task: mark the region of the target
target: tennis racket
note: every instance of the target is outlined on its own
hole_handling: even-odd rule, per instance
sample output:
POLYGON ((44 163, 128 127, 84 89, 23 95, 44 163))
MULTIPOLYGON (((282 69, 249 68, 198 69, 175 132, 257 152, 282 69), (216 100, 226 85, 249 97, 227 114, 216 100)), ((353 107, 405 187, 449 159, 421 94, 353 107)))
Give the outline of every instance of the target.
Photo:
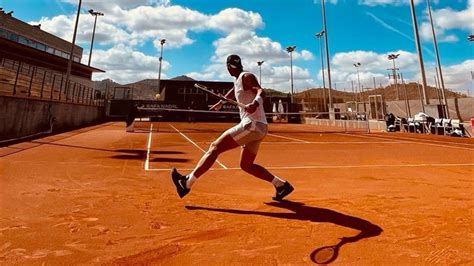
POLYGON ((226 101, 232 104, 240 107, 245 109, 246 107, 246 105, 231 99, 229 99, 225 97, 222 95, 215 93, 205 86, 201 84, 195 82, 194 87, 199 89, 220 99, 224 101, 226 101))

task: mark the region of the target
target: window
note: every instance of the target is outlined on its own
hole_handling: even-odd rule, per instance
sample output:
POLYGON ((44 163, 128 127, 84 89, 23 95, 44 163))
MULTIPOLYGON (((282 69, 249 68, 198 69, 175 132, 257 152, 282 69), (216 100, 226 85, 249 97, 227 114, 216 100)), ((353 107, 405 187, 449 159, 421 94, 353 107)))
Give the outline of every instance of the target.
POLYGON ((8 38, 9 34, 8 31, 4 30, 5 29, 0 29, 0 37, 7 38, 8 38))
POLYGON ((80 64, 80 58, 76 56, 74 56, 73 59, 75 62, 79 62, 80 64))
POLYGON ((54 48, 47 46, 46 47, 46 52, 51 53, 49 54, 54 54, 54 48))
POLYGON ((10 34, 9 40, 10 39, 12 41, 19 42, 19 36, 17 34, 11 33, 10 34))
POLYGON ((36 43, 36 47, 38 50, 45 51, 46 50, 46 46, 45 45, 40 43, 36 43))
POLYGON ((54 50, 54 54, 58 56, 61 56, 62 52, 59 50, 54 50))
POLYGON ((29 40, 22 36, 19 36, 18 42, 25 45, 29 45, 29 41, 28 43, 29 40))

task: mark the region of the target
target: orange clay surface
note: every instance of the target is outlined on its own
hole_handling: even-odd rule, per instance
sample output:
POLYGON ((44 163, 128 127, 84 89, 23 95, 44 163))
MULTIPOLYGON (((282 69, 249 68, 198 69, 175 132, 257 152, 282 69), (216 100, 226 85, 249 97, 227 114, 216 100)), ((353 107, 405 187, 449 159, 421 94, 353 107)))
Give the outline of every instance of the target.
POLYGON ((271 125, 271 131, 261 146, 257 161, 275 174, 290 181, 296 189, 285 202, 279 203, 271 200, 274 190, 273 186, 249 175, 239 169, 239 148, 222 154, 214 167, 196 182, 191 193, 180 200, 170 179, 170 168, 176 166, 183 174, 190 171, 210 144, 229 124, 155 123, 153 133, 126 133, 124 123, 107 123, 101 125, 0 148, 0 264, 68 265, 73 264, 92 264, 223 265, 234 264, 283 265, 305 265, 328 261, 334 264, 371 265, 440 264, 473 264, 473 198, 474 140, 403 133, 362 134, 285 132, 299 129, 298 125, 271 125), (337 253, 318 252, 321 247, 337 245, 337 253), (213 128, 215 132, 206 132, 205 128, 213 128))

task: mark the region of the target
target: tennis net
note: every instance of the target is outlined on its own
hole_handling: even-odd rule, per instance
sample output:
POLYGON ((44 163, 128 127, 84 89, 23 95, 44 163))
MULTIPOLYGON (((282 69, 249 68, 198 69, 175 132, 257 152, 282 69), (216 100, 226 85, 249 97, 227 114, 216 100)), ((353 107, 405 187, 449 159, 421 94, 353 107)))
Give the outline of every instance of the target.
MULTIPOLYGON (((202 133, 211 132, 222 132, 233 125, 240 122, 239 112, 175 109, 153 108, 139 108, 133 118, 134 123, 130 123, 126 131, 139 133, 152 131, 157 132, 167 132, 171 133, 182 132, 202 133)), ((366 113, 344 112, 294 112, 292 113, 268 113, 266 114, 269 125, 269 133, 276 133, 280 132, 291 133, 365 133, 369 132, 369 128, 366 113)))
MULTIPOLYGON (((179 127, 179 132, 221 132, 235 124, 240 123, 240 117, 238 112, 196 110, 153 108, 139 108, 133 119, 133 124, 130 124, 127 131, 132 132, 148 132, 151 130, 157 132, 177 132, 175 128, 179 127)), ((266 115, 269 126, 269 133, 285 132, 304 133, 321 133, 356 132, 365 133, 369 131, 369 125, 365 113, 346 112, 297 112, 293 113, 267 113, 266 115)))

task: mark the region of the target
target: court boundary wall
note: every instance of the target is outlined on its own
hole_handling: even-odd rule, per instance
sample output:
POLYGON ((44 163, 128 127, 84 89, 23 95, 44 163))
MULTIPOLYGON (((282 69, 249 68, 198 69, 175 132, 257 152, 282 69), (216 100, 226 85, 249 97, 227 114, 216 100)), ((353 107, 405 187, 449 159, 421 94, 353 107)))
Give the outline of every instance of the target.
POLYGON ((29 99, 5 96, 0 96, 0 145, 17 140, 44 134, 66 131, 72 129, 99 123, 105 121, 104 107, 40 100, 42 99, 29 99))

